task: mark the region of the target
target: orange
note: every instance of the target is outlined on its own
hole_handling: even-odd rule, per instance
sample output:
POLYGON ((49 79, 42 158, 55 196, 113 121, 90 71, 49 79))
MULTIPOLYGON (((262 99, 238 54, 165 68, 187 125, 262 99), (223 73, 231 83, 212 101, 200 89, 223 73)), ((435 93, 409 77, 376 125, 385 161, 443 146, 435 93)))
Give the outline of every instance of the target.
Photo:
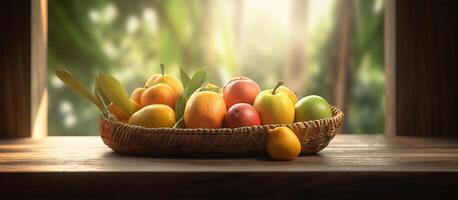
POLYGON ((177 96, 181 95, 183 88, 183 86, 181 82, 175 77, 171 75, 167 75, 155 74, 148 79, 145 85, 145 87, 149 88, 150 87, 155 85, 159 83, 163 83, 168 85, 172 88, 176 95, 177 96))
POLYGON ((172 88, 175 93, 176 97, 180 96, 183 90, 183 86, 181 82, 174 76, 173 75, 165 74, 165 66, 164 64, 160 64, 161 72, 161 74, 155 74, 149 78, 145 84, 145 87, 148 88, 153 86, 159 83, 164 83, 168 85, 172 88))
POLYGON ((222 95, 214 92, 208 91, 201 91, 203 92, 198 92, 192 95, 188 101, 185 107, 184 114, 184 121, 187 128, 221 128, 223 124, 223 120, 226 112, 226 105, 222 95))
MULTIPOLYGON (((127 120, 130 116, 131 115, 125 112, 120 108, 114 104, 112 103, 111 102, 107 108, 109 112, 113 114, 116 118, 122 121, 123 120, 127 120)), ((135 102, 134 100, 130 99, 131 105, 132 103, 133 111, 134 112, 135 112, 140 109, 140 105, 135 102)))
POLYGON ((280 160, 292 160, 296 158, 300 153, 301 149, 301 145, 299 140, 292 130, 286 127, 278 127, 274 129, 269 129, 266 142, 266 148, 268 153, 273 159, 280 160))
POLYGON ((168 106, 172 108, 175 108, 176 98, 176 96, 173 90, 169 85, 163 83, 159 83, 157 84, 152 86, 147 89, 142 93, 141 98, 141 104, 139 104, 143 107, 148 105, 157 104, 163 104, 168 106))
POLYGON ((176 116, 174 110, 168 106, 160 104, 155 104, 153 105, 149 105, 142 108, 133 114, 128 120, 128 124, 140 126, 148 128, 172 127, 173 127, 176 122, 176 116))
POLYGON ((141 103, 141 96, 146 89, 144 88, 136 88, 131 94, 130 98, 132 99, 140 105, 141 103))

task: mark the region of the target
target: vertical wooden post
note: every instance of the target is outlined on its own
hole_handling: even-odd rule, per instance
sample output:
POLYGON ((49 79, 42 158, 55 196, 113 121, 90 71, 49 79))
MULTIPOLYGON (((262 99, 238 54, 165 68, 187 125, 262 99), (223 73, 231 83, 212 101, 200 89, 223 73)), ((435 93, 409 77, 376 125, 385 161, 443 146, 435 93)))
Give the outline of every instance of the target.
POLYGON ((2 112, 0 122, 0 137, 29 137, 31 124, 30 121, 30 97, 31 93, 30 82, 31 73, 30 69, 31 57, 30 39, 31 29, 31 1, 2 1, 0 8, 0 27, 2 27, 2 31, 0 31, 0 90, 2 93, 0 100, 0 111, 2 112))
POLYGON ((385 0, 384 32, 385 70, 385 123, 384 127, 385 131, 385 135, 396 135, 396 70, 396 29, 396 4, 395 0, 385 0))
POLYGON ((41 138, 47 135, 47 120, 48 104, 47 81, 47 15, 47 8, 48 0, 32 0, 32 18, 31 45, 32 49, 31 54, 31 97, 30 101, 31 105, 31 128, 32 138, 37 139, 41 138))
POLYGON ((458 73, 458 19, 458 1, 453 0, 429 1, 404 0, 396 1, 396 126, 396 135, 426 136, 458 136, 458 93, 456 88, 458 73))
POLYGON ((47 48, 46 50, 47 30, 47 0, 23 0, 21 1, 5 1, 1 3, 0 10, 0 27, 5 28, 0 33, 0 43, 2 46, 0 49, 0 91, 2 91, 2 98, 0 98, 0 111, 2 111, 0 122, 0 138, 13 137, 31 137, 33 132, 38 134, 35 137, 46 134, 47 118, 46 72, 47 72, 46 60, 47 48))

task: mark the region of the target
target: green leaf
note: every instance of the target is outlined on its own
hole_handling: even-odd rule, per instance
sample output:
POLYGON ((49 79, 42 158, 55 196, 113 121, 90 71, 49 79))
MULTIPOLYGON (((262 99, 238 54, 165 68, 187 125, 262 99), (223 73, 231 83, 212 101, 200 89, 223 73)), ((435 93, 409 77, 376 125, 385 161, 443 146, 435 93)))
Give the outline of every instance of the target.
POLYGON ((189 79, 189 77, 180 67, 180 74, 181 80, 184 86, 184 90, 183 94, 178 97, 175 108, 177 122, 174 126, 174 128, 183 128, 185 127, 184 120, 183 121, 184 110, 186 106, 187 101, 194 92, 200 88, 205 81, 206 83, 206 73, 205 68, 200 69, 196 71, 193 75, 191 79, 189 79))
POLYGON ((201 68, 195 72, 189 82, 189 83, 186 88, 186 96, 189 100, 189 98, 196 90, 202 86, 202 85, 206 80, 206 73, 205 68, 201 68))
POLYGON ((180 78, 183 85, 184 86, 186 87, 189 83, 190 79, 188 74, 180 67, 180 78))
POLYGON ((102 112, 102 114, 105 110, 103 104, 94 97, 84 85, 69 72, 65 70, 61 70, 57 69, 55 71, 56 76, 75 92, 86 99, 91 102, 99 108, 102 112))
POLYGON ((129 96, 127 92, 120 82, 112 76, 108 74, 101 73, 97 79, 99 85, 106 97, 117 106, 125 112, 129 114, 133 114, 133 109, 129 96))
POLYGON ((177 120, 181 118, 183 116, 185 107, 186 106, 187 98, 186 99, 185 94, 182 94, 178 97, 175 108, 176 114, 176 118, 177 120))
POLYGON ((110 116, 109 115, 109 112, 107 108, 110 103, 109 99, 104 95, 102 90, 99 85, 97 80, 95 81, 94 94, 95 96, 98 101, 102 104, 104 109, 102 114, 106 117, 110 116))
POLYGON ((101 96, 99 92, 100 91, 98 91, 95 89, 94 93, 97 100, 103 104, 104 111, 103 109, 102 114, 106 117, 110 116, 109 115, 108 113, 109 113, 107 108, 107 104, 103 103, 102 97, 101 96))
POLYGON ((103 92, 100 86, 99 81, 96 80, 95 83, 95 92, 96 96, 98 96, 101 101, 105 106, 109 105, 111 101, 108 98, 103 92))

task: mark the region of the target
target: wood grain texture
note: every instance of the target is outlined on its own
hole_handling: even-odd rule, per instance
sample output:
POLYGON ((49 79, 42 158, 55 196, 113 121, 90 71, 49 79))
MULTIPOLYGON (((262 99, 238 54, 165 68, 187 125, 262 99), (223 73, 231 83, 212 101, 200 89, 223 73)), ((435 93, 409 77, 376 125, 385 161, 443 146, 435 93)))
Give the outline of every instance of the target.
POLYGON ((25 139, 0 140, 0 172, 108 172, 135 172, 139 171, 152 172, 218 172, 239 171, 299 172, 322 171, 416 171, 458 171, 458 139, 399 137, 349 135, 337 135, 328 147, 318 154, 300 157, 292 162, 275 162, 264 157, 236 159, 181 159, 145 157, 135 157, 120 155, 115 153, 105 145, 99 137, 49 137, 40 141, 25 139))
POLYGON ((147 196, 162 197, 207 197, 227 192, 240 197, 260 197, 283 198, 303 197, 328 198, 335 196, 345 197, 370 196, 375 194, 392 197, 419 195, 426 197, 444 197, 448 195, 457 195, 454 189, 458 182, 458 139, 371 136, 337 135, 328 148, 316 155, 304 156, 290 162, 280 162, 261 157, 257 158, 229 159, 192 159, 132 157, 115 154, 97 137, 50 137, 41 141, 26 139, 4 140, 0 142, 0 191, 11 192, 24 197, 64 197, 68 198, 95 197, 133 198, 147 196))
POLYGON ((30 45, 30 33, 31 28, 30 23, 31 16, 30 9, 30 1, 3 1, 0 7, 0 28, 1 26, 0 37, 0 90, 2 93, 0 100, 0 110, 2 113, 0 119, 0 137, 25 137, 30 136, 30 101, 30 76, 31 78, 30 67, 31 52, 30 45))
POLYGON ((397 135, 429 135, 444 136, 451 135, 458 136, 457 114, 458 110, 458 94, 456 90, 458 71, 458 41, 457 37, 458 33, 458 1, 449 0, 431 1, 401 0, 396 2, 396 99, 397 135))

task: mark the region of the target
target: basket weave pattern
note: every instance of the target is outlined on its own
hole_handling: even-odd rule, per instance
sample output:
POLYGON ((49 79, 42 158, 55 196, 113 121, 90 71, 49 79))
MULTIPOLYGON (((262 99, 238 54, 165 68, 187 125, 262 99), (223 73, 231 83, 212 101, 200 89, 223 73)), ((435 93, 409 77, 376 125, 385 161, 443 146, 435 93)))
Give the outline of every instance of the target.
POLYGON ((99 122, 99 130, 104 143, 116 152, 124 154, 149 155, 162 156, 185 157, 236 157, 259 156, 266 155, 265 145, 267 132, 268 128, 274 128, 278 126, 285 126, 293 130, 301 142, 301 153, 304 154, 316 153, 325 148, 334 136, 341 125, 343 120, 343 113, 338 109, 332 106, 333 117, 325 119, 282 125, 270 125, 243 127, 232 129, 227 128, 217 129, 187 129, 165 128, 146 128, 125 124, 115 120, 101 116, 99 122))

